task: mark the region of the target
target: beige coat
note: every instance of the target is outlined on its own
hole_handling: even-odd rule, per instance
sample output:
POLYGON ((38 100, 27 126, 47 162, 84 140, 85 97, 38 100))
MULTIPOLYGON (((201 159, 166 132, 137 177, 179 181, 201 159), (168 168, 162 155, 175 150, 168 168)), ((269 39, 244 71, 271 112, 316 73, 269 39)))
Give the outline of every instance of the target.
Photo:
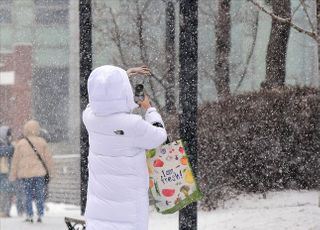
MULTIPOLYGON (((17 179, 45 176, 46 175, 46 171, 41 162, 25 138, 23 138, 15 144, 15 149, 13 157, 12 162, 11 170, 9 180, 13 181, 17 179)), ((44 161, 48 169, 50 177, 52 175, 53 167, 53 161, 52 156, 48 148, 48 144, 43 138, 39 137, 40 129, 39 122, 31 120, 25 124, 24 128, 23 133, 33 144, 40 154, 41 157, 44 161)))

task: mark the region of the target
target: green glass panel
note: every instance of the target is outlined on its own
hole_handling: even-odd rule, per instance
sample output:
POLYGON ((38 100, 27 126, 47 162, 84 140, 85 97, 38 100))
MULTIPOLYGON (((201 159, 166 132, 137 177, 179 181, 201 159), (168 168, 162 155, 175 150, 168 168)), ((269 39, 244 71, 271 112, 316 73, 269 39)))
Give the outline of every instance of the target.
POLYGON ((66 49, 57 49, 51 48, 53 49, 47 49, 35 50, 34 55, 34 60, 36 65, 41 66, 50 66, 61 67, 65 67, 69 66, 69 51, 66 49))
POLYGON ((35 42, 40 46, 45 45, 43 46, 56 47, 64 47, 68 46, 68 41, 69 37, 68 36, 68 32, 65 28, 61 28, 47 27, 45 28, 37 28, 36 31, 36 37, 35 42))

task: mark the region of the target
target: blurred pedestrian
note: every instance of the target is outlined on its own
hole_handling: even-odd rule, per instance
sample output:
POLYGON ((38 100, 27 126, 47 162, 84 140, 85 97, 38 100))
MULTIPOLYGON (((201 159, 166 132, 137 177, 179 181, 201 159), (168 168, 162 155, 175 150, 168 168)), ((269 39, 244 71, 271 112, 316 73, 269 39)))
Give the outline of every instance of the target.
POLYGON ((135 101, 133 92, 128 75, 139 74, 148 74, 149 70, 145 67, 131 69, 127 71, 114 66, 107 65, 96 68, 90 75, 88 82, 89 103, 83 114, 83 120, 89 135, 89 175, 87 201, 85 214, 87 230, 115 229, 148 230, 148 209, 149 203, 148 196, 149 178, 146 160, 145 150, 154 148, 160 145, 166 140, 167 136, 165 129, 152 125, 157 122, 164 127, 162 119, 156 108, 152 107, 147 96, 139 94, 141 100, 135 101), (145 119, 131 112, 139 106, 146 111, 145 119))
POLYGON ((22 180, 25 196, 25 209, 27 216, 26 221, 32 223, 34 214, 32 204, 34 198, 36 204, 38 217, 37 222, 42 222, 42 218, 44 214, 44 206, 46 187, 46 175, 51 176, 53 168, 53 160, 46 141, 40 136, 40 126, 38 122, 34 120, 29 120, 24 126, 23 133, 24 137, 16 144, 12 162, 12 167, 9 180, 14 181, 18 179, 22 180))
POLYGON ((23 179, 17 179, 14 184, 15 188, 15 199, 16 207, 18 215, 19 216, 23 216, 23 215, 25 212, 25 203, 26 199, 24 189, 23 179))
MULTIPOLYGON (((17 179, 16 181, 12 182, 12 183, 14 187, 15 197, 14 196, 13 202, 15 202, 16 207, 18 216, 22 217, 25 212, 25 195, 23 183, 22 179, 17 179)), ((22 134, 18 136, 17 140, 12 141, 12 145, 15 146, 17 142, 23 138, 23 136, 22 134)))
POLYGON ((0 215, 3 217, 10 217, 10 213, 12 201, 14 194, 14 186, 9 180, 9 174, 11 166, 11 162, 14 151, 13 145, 11 144, 12 138, 11 129, 7 126, 1 126, 0 129, 0 215))

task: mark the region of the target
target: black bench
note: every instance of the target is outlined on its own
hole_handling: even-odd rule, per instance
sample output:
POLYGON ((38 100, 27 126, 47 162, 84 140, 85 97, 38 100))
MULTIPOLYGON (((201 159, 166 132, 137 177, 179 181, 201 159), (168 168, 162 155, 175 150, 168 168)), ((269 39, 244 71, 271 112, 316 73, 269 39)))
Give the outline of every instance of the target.
POLYGON ((84 220, 77 219, 68 217, 65 217, 65 222, 68 228, 68 230, 84 230, 86 229, 86 225, 84 220))

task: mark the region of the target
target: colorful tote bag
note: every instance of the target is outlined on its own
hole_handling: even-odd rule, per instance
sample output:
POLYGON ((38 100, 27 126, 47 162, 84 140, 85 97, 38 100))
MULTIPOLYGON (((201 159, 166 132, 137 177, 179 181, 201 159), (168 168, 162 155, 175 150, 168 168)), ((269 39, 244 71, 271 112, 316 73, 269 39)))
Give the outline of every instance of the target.
POLYGON ((189 160, 182 141, 178 140, 171 143, 162 145, 155 149, 147 151, 147 161, 149 172, 149 184, 152 196, 154 198, 157 211, 163 214, 171 214, 183 208, 191 203, 201 199, 202 195, 195 180, 192 170, 190 166, 189 160))

